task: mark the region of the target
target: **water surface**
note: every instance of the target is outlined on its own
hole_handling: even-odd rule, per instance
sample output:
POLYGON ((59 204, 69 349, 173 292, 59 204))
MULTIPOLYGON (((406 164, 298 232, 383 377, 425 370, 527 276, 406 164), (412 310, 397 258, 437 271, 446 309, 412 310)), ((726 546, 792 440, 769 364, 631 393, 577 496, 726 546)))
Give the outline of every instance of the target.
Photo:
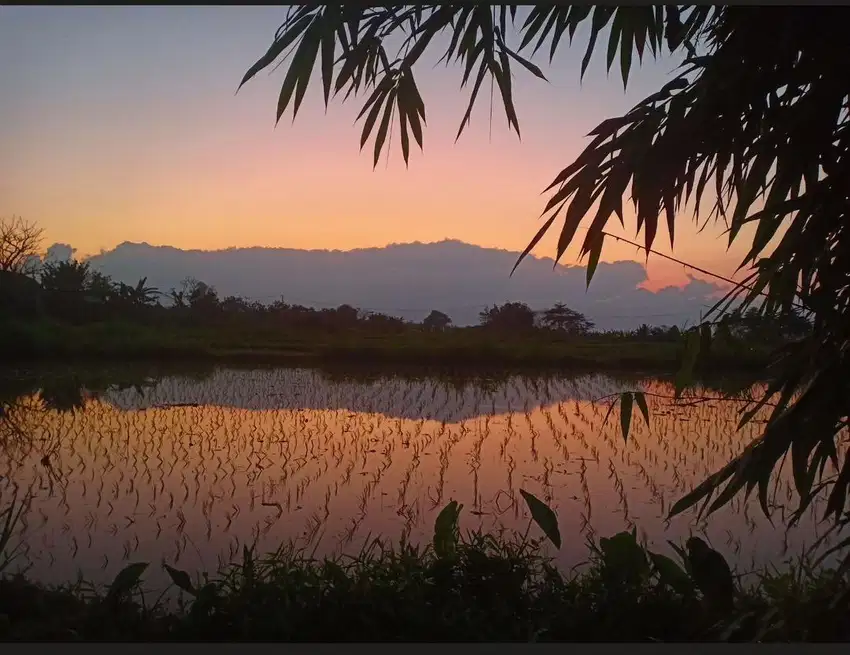
MULTIPOLYGON (((734 456, 758 433, 758 421, 736 432, 740 403, 702 400, 678 405, 651 395, 649 426, 636 410, 628 442, 623 439, 617 412, 605 423, 609 400, 598 400, 622 390, 639 389, 662 396, 673 395, 670 386, 656 380, 616 380, 603 375, 558 378, 510 377, 502 380, 452 381, 436 378, 406 379, 389 375, 367 380, 333 379, 314 369, 258 370, 219 369, 204 375, 170 375, 132 385, 99 384, 97 392, 81 387, 74 374, 44 377, 37 392, 23 385, 8 408, 0 457, 0 490, 6 500, 14 489, 33 489, 34 498, 21 529, 26 548, 18 564, 30 566, 29 575, 48 582, 65 582, 77 576, 104 583, 130 561, 166 562, 190 571, 214 571, 254 542, 262 552, 291 539, 319 553, 357 551, 368 534, 429 540, 437 511, 452 499, 463 503, 462 529, 526 529, 529 518, 518 490, 525 489, 549 503, 557 513, 564 543, 556 558, 567 568, 585 560, 587 538, 636 526, 642 537, 658 549, 700 531, 715 547, 744 568, 794 554, 818 533, 812 520, 790 531, 769 525, 756 503, 739 500, 699 525, 692 514, 664 522, 672 503, 734 456)), ((788 480, 781 478, 772 501, 778 526, 794 502, 788 480)))

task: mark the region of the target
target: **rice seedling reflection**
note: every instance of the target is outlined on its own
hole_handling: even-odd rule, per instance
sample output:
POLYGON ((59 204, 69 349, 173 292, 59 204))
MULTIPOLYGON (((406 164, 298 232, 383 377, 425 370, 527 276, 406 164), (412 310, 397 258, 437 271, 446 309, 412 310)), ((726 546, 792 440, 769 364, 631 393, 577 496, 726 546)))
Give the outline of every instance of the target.
MULTIPOLYGON (((666 384, 648 379, 640 383, 650 405, 650 425, 636 420, 626 443, 614 421, 605 424, 606 404, 593 401, 621 388, 622 383, 600 375, 539 382, 518 376, 498 384, 453 386, 437 379, 403 380, 392 378, 366 383, 327 380, 311 370, 222 371, 206 379, 166 378, 143 391, 110 389, 72 411, 47 410, 36 396, 19 399, 12 411, 16 426, 29 438, 5 441, 0 456, 0 492, 16 485, 35 489, 32 504, 18 528, 31 548, 25 557, 32 576, 59 583, 79 568, 92 578, 101 568, 108 579, 128 556, 153 561, 182 558, 188 568, 201 562, 230 561, 236 544, 253 543, 264 552, 294 538, 323 554, 347 552, 362 545, 366 534, 403 535, 412 542, 428 538, 435 515, 450 497, 468 506, 464 521, 480 530, 523 529, 529 517, 517 496, 520 487, 527 488, 557 510, 567 539, 558 556, 568 569, 585 555, 584 537, 637 527, 649 542, 663 544, 701 529, 715 547, 764 561, 798 548, 815 534, 812 520, 787 530, 772 527, 750 503, 737 500, 706 525, 696 526, 686 516, 667 526, 665 518, 671 502, 742 449, 754 435, 754 425, 736 432, 739 405, 706 399, 676 404, 659 397, 672 394, 666 384)), ((772 504, 780 520, 793 496, 788 473, 779 476, 772 504)))

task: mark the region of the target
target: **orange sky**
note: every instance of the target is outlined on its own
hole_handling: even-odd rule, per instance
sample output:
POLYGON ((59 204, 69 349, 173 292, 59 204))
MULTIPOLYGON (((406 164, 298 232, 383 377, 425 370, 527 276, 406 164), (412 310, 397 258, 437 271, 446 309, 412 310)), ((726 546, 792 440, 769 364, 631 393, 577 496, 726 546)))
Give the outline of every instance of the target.
MULTIPOLYGON (((580 87, 577 63, 583 52, 584 40, 555 61, 548 84, 518 70, 514 88, 524 138, 508 132, 500 106, 496 106, 491 140, 488 125, 487 91, 469 129, 456 145, 453 141, 468 96, 458 91, 459 70, 427 67, 417 74, 428 116, 424 155, 415 150, 407 171, 400 157, 397 132, 388 161, 372 171, 370 146, 358 153, 359 127, 353 125, 361 101, 324 109, 317 86, 312 87, 294 125, 288 115, 275 130, 274 113, 282 72, 261 74, 234 96, 238 80, 269 43, 285 12, 281 7, 160 7, 3 7, 0 11, 0 60, 19 62, 0 71, 0 215, 18 214, 45 227, 47 243, 68 242, 84 256, 129 240, 209 250, 244 245, 341 249, 453 238, 481 245, 521 251, 535 232, 545 200, 540 194, 557 172, 582 150, 585 134, 600 120, 623 111, 664 82, 675 61, 652 62, 637 73, 625 94, 618 74, 608 78, 600 61, 592 65, 580 87)), ((677 228, 676 257, 728 276, 743 252, 729 253, 718 228, 699 235, 689 221, 677 228)), ((683 268, 653 257, 648 264, 652 288, 684 282, 683 268)), ((602 260, 640 259, 629 245, 609 244, 602 260)), ((534 251, 546 257, 554 254, 554 233, 534 251)), ((669 240, 663 231, 655 247, 669 253, 669 240)), ((562 261, 575 263, 574 250, 562 261)), ((634 222, 626 233, 634 239, 634 222)))

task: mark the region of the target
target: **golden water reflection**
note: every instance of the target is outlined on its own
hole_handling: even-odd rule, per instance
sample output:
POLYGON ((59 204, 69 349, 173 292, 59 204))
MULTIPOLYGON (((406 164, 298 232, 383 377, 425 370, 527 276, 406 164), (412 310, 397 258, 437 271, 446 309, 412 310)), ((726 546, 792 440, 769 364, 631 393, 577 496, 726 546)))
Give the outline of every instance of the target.
MULTIPOLYGON (((717 401, 678 406, 665 399, 649 396, 650 425, 635 411, 628 443, 623 440, 617 413, 603 426, 609 406, 593 400, 623 389, 623 384, 600 375, 546 382, 518 376, 498 385, 450 387, 437 380, 380 380, 372 383, 330 382, 310 369, 266 371, 219 371, 205 380, 169 377, 146 389, 114 389, 85 401, 83 410, 61 412, 44 408, 37 395, 21 398, 9 411, 9 418, 27 437, 27 444, 9 442, 0 457, 3 498, 15 487, 36 493, 21 529, 25 547, 20 563, 30 566, 29 575, 48 582, 66 582, 80 572, 87 579, 105 583, 130 561, 166 562, 191 571, 214 571, 255 541, 262 552, 294 538, 319 554, 356 550, 368 534, 428 540, 437 511, 453 498, 464 504, 462 528, 525 530, 529 518, 518 491, 524 488, 549 503, 558 514, 564 544, 557 557, 564 566, 576 565, 586 557, 586 538, 594 533, 605 536, 630 526, 659 548, 699 530, 723 553, 744 566, 780 558, 813 541, 818 530, 813 520, 789 531, 769 524, 756 504, 738 499, 703 525, 696 525, 692 514, 664 523, 671 504, 740 451, 757 434, 758 420, 736 432, 741 404, 717 401)), ((796 501, 789 480, 782 478, 773 499, 778 527, 796 501)), ((668 385, 646 380, 637 386, 653 394, 673 395, 668 385)))

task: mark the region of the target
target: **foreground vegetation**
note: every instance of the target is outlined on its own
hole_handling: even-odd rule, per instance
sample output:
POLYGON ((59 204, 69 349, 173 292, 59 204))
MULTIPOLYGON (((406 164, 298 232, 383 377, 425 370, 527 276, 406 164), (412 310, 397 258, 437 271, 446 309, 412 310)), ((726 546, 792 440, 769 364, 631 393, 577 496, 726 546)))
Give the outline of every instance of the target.
MULTIPOLYGON (((698 539, 690 539, 686 549, 675 546, 680 562, 645 549, 631 531, 589 542, 589 561, 578 573, 566 575, 543 553, 543 541, 521 535, 459 534, 457 522, 462 507, 453 501, 437 517, 432 544, 422 547, 402 543, 393 547, 373 539, 356 556, 319 560, 291 547, 261 558, 245 546, 241 561, 213 576, 192 576, 163 563, 175 594, 143 592, 142 584, 150 564, 133 562, 121 571, 107 589, 99 590, 82 582, 49 589, 16 575, 0 580, 0 639, 68 641, 471 641, 839 641, 850 637, 845 620, 850 594, 846 574, 822 568, 814 571, 803 562, 785 572, 762 572, 749 584, 739 576, 737 582, 722 558, 698 539)), ((560 546, 557 524, 550 510, 533 496, 523 493, 533 518, 551 541, 560 546)))

